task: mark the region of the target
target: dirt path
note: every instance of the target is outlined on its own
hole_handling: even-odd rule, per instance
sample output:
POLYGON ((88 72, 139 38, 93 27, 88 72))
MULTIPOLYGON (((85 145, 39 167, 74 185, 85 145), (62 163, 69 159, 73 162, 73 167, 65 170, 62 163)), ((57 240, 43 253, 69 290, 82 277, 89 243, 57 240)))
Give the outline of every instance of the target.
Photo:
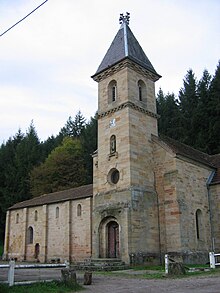
MULTIPOLYGON (((115 275, 104 275, 93 273, 92 278, 92 285, 86 286, 83 292, 87 293, 196 293, 194 292, 203 293, 220 293, 220 270, 214 275, 207 275, 177 279, 163 278, 165 279, 144 279, 138 276, 134 277, 132 271, 124 276, 117 275, 118 271, 115 275)), ((15 281, 34 280, 39 281, 51 279, 59 280, 61 277, 61 269, 37 269, 31 270, 24 269, 22 270, 16 270, 15 277, 15 281)), ((0 269, 0 281, 6 281, 8 269, 0 269)), ((77 272, 77 279, 80 284, 83 284, 83 274, 77 272)))
POLYGON ((142 279, 130 279, 115 277, 97 276, 93 276, 93 283, 89 286, 85 286, 85 292, 96 293, 159 293, 192 293, 196 292, 203 293, 220 293, 220 275, 216 276, 210 277, 195 277, 179 279, 166 279, 162 280, 142 279))

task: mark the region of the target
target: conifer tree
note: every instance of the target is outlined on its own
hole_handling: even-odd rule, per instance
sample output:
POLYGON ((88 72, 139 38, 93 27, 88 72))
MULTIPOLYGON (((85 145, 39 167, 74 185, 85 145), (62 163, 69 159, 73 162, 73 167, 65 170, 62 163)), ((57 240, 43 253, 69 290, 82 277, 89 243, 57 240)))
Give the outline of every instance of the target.
POLYGON ((220 60, 219 62, 214 76, 212 79, 210 87, 210 100, 208 106, 208 111, 209 119, 207 122, 209 126, 208 137, 208 149, 209 153, 214 154, 220 153, 220 60))
POLYGON ((189 145, 194 146, 195 144, 195 138, 197 134, 197 131, 195 119, 195 114, 197 110, 198 104, 198 102, 197 83, 193 72, 191 68, 187 73, 183 81, 183 86, 180 90, 179 92, 180 108, 180 127, 181 135, 180 140, 185 143, 189 145))

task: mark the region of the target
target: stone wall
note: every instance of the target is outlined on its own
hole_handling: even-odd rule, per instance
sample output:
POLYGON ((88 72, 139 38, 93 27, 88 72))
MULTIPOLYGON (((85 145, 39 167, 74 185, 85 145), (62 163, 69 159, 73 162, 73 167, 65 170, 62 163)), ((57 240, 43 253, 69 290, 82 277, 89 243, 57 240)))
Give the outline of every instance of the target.
POLYGON ((220 253, 220 226, 219 222, 220 218, 220 183, 213 185, 210 186, 209 193, 211 208, 212 229, 212 231, 213 245, 212 250, 215 250, 216 253, 220 253))
POLYGON ((210 220, 208 194, 206 182, 212 171, 210 168, 195 162, 178 157, 170 150, 164 146, 155 143, 154 150, 155 168, 154 168, 159 207, 159 222, 161 250, 161 254, 170 253, 187 262, 203 262, 208 260, 208 254, 211 244, 210 220), (199 224, 196 214, 199 210, 199 224))
POLYGON ((26 260, 29 261, 53 262, 69 260, 74 262, 80 260, 91 257, 91 216, 92 200, 90 197, 84 199, 62 202, 58 203, 8 211, 7 218, 5 244, 5 250, 4 254, 5 258, 15 258, 20 261, 26 260), (29 227, 33 227, 33 243, 28 243, 28 237, 27 232, 29 227), (36 244, 39 248, 39 255, 36 257, 36 244), (77 214, 78 205, 81 205, 81 212, 77 214))

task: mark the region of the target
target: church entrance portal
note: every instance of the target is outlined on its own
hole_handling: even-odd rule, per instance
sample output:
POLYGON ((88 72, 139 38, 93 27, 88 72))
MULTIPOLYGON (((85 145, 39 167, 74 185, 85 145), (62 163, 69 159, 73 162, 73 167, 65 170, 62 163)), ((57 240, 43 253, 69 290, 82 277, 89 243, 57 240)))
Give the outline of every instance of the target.
POLYGON ((108 223, 107 228, 107 248, 107 256, 110 258, 118 258, 119 254, 119 227, 117 222, 113 221, 112 221, 108 223))
POLYGON ((120 256, 120 247, 119 243, 120 235, 120 230, 119 225, 115 217, 105 217, 101 222, 99 228, 99 257, 102 258, 119 258, 120 256))

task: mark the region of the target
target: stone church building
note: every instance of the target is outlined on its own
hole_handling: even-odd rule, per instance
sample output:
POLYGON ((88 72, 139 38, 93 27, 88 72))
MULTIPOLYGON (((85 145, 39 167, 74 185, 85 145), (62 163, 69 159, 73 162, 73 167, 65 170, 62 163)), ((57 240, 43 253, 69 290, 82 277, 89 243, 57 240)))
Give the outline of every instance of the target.
POLYGON ((159 137, 157 126, 158 115, 156 109, 155 82, 161 77, 156 71, 133 34, 129 26, 129 14, 120 16, 121 26, 96 72, 92 77, 98 84, 98 149, 93 155, 93 184, 40 196, 14 205, 7 211, 4 253, 4 259, 13 258, 20 260, 47 262, 58 260, 80 261, 85 259, 110 258, 120 259, 127 263, 151 263, 160 262, 166 252, 186 263, 202 263, 208 261, 208 252, 214 250, 220 252, 220 154, 210 156, 167 137, 159 137))

